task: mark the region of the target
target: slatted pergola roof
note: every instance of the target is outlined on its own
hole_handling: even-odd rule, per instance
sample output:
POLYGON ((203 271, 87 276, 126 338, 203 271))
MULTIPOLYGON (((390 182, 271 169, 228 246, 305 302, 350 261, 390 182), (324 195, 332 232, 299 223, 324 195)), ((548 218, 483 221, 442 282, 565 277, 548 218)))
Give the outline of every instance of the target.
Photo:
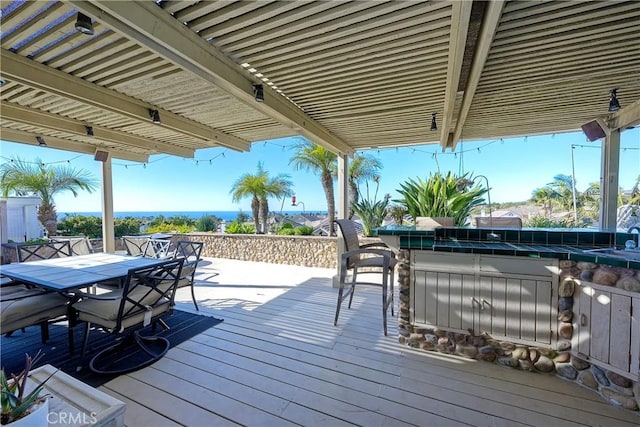
POLYGON ((36 145, 36 136, 43 137, 48 146, 89 153, 103 149, 118 158, 146 161, 151 154, 166 153, 190 158, 197 149, 220 146, 246 152, 254 142, 299 134, 346 156, 360 149, 421 144, 440 144, 443 149, 453 149, 459 141, 575 131, 597 117, 614 129, 640 123, 640 2, 634 1, 246 1, 1 1, 1 138, 36 145), (94 35, 81 34, 74 27, 79 11, 93 20, 94 35), (615 87, 623 111, 608 113, 609 94, 615 87), (263 84, 264 102, 256 102, 252 84, 263 84), (148 110, 158 110, 161 124, 154 124, 148 110), (437 131, 430 130, 432 114, 436 113, 437 131))

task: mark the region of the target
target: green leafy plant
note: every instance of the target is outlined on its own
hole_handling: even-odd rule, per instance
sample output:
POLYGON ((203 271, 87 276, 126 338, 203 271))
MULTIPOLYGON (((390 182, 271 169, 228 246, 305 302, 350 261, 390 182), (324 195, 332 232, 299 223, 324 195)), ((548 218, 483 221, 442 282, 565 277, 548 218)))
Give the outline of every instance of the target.
POLYGON ((255 233, 255 228, 254 226, 238 222, 239 221, 234 221, 227 225, 225 232, 229 234, 251 234, 255 233))
POLYGON ((446 176, 439 173, 431 174, 426 181, 419 178, 406 180, 397 191, 401 194, 402 198, 393 201, 404 206, 415 221, 416 217, 452 217, 456 226, 464 225, 472 209, 477 206, 484 203, 483 195, 489 190, 474 184, 474 180, 468 173, 458 177, 449 171, 446 176))
POLYGON ((373 230, 376 228, 381 226, 383 221, 387 214, 387 207, 391 196, 387 193, 382 200, 376 200, 374 195, 373 199, 366 198, 354 203, 352 207, 355 213, 359 216, 362 221, 363 229, 363 236, 367 237, 373 235, 373 230))
POLYGON ((533 228, 569 228, 574 227, 573 220, 569 218, 561 219, 553 219, 543 215, 537 215, 529 218, 525 220, 523 226, 533 228))
POLYGON ((312 235, 313 231, 313 227, 304 225, 303 226, 299 226, 294 228, 293 230, 295 235, 312 235))
POLYGON ((389 215, 394 222, 398 225, 402 225, 404 221, 404 217, 407 213, 407 209, 404 206, 396 204, 394 204, 388 207, 388 211, 389 215))
POLYGON ((218 227, 219 223, 219 219, 212 215, 206 215, 197 220, 195 224, 196 230, 202 232, 209 232, 216 231, 218 227))
MULTIPOLYGON (((114 220, 114 225, 115 235, 119 237, 130 235, 136 235, 140 233, 140 229, 142 225, 142 221, 140 219, 128 216, 130 217, 118 218, 114 220)), ((103 236, 101 233, 99 237, 103 236)))
POLYGON ((29 414, 35 407, 46 399, 47 395, 41 396, 44 385, 57 371, 52 374, 41 384, 29 393, 26 393, 27 380, 32 367, 43 355, 39 352, 34 358, 26 354, 24 369, 18 375, 12 374, 10 378, 6 375, 4 369, 0 370, 0 396, 2 410, 1 417, 1 424, 5 425, 13 422, 29 414))

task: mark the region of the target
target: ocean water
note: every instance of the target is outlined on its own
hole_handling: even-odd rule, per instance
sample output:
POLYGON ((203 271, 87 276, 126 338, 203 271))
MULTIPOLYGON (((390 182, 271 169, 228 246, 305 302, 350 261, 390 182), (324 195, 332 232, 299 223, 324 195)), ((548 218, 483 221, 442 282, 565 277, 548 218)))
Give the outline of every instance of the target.
MULTIPOLYGON (((236 219, 240 211, 145 211, 133 212, 121 211, 119 212, 114 212, 114 217, 119 218, 129 217, 140 218, 146 218, 157 217, 161 215, 165 217, 185 216, 194 219, 199 219, 210 214, 226 221, 232 221, 236 219)), ((58 220, 62 220, 67 216, 71 216, 75 215, 82 216, 94 216, 101 217, 101 212, 58 212, 58 220)), ((287 215, 296 215, 302 213, 301 209, 294 211, 283 211, 282 214, 287 215)), ((251 217, 251 211, 242 211, 242 213, 251 217)), ((312 212, 315 213, 323 213, 321 212, 312 212)))

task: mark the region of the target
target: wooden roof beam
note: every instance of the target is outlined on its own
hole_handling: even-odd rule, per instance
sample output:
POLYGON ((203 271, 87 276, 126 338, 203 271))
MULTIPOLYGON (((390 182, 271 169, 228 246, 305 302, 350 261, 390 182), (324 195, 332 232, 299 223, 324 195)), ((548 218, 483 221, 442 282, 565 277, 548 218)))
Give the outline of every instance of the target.
POLYGON ((611 116, 608 121, 608 126, 610 130, 614 130, 619 129, 624 130, 624 128, 640 125, 640 98, 638 100, 627 106, 622 108, 611 116))
POLYGON ((190 158, 194 158, 194 150, 177 146, 172 144, 161 142, 127 133, 89 124, 78 120, 54 114, 36 110, 16 104, 4 102, 0 102, 0 113, 4 119, 36 126, 44 127, 56 131, 64 132, 76 135, 82 137, 130 146, 145 150, 169 154, 182 157, 190 158), (94 133, 94 137, 88 137, 87 134, 86 126, 91 126, 94 133))
POLYGON ((242 102, 301 134, 312 141, 340 154, 353 155, 353 148, 315 121, 298 107, 264 83, 264 102, 255 102, 252 84, 261 82, 252 80, 239 64, 235 63, 197 34, 170 15, 153 2, 118 2, 99 0, 89 2, 77 0, 69 0, 70 4, 83 13, 90 16, 119 33, 227 92, 242 102))
POLYGON ((468 1, 457 1, 452 3, 452 11, 447 72, 446 85, 442 118, 441 123, 440 144, 444 152, 451 144, 450 128, 455 114, 455 104, 462 68, 468 30, 471 16, 472 2, 468 1))
POLYGON ((41 135, 29 132, 2 127, 2 140, 32 145, 39 145, 35 136, 43 136, 48 148, 52 148, 85 154, 94 155, 97 149, 110 152, 111 156, 114 158, 144 163, 148 162, 149 155, 127 152, 97 145, 92 145, 84 143, 46 135, 41 135))
POLYGON ((0 56, 3 76, 16 82, 105 110, 144 122, 150 122, 149 109, 158 109, 163 122, 159 125, 189 136, 212 142, 211 146, 222 146, 239 151, 247 151, 251 148, 249 142, 170 112, 145 103, 139 100, 89 82, 83 79, 75 77, 4 49, 0 49, 0 56))
POLYGON ((451 144, 451 149, 454 150, 461 137, 463 129, 483 71, 502 13, 505 2, 504 0, 495 0, 488 3, 487 5, 479 39, 474 55, 470 73, 465 90, 451 144))

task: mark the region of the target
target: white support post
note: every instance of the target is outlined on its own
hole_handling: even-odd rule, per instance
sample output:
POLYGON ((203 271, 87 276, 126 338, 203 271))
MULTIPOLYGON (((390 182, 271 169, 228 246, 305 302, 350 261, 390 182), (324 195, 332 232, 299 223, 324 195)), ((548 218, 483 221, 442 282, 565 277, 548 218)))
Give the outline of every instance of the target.
MULTIPOLYGON (((339 219, 343 219, 347 218, 348 210, 348 176, 349 165, 348 156, 344 155, 338 155, 338 197, 337 206, 338 210, 337 217, 339 219)), ((345 250, 344 244, 340 236, 337 240, 337 264, 338 268, 337 273, 333 278, 333 287, 335 288, 339 287, 340 267, 340 259, 345 250)))
POLYGON ((615 129, 603 140, 601 166, 600 204, 601 208, 600 215, 600 230, 606 230, 615 231, 617 226, 617 200, 619 184, 620 137, 620 129, 615 129))
POLYGON ((115 233, 114 224, 113 201, 112 174, 112 169, 111 156, 110 153, 106 160, 102 162, 102 222, 103 244, 103 251, 109 253, 115 253, 115 233))

